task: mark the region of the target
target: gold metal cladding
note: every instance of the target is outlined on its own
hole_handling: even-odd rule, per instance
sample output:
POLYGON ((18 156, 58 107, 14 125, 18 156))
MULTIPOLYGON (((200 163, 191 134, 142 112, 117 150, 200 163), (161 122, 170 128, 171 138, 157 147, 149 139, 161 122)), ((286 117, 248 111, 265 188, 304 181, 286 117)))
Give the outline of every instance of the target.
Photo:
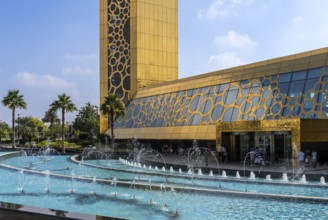
POLYGON ((154 1, 150 0, 143 1, 139 0, 131 0, 131 83, 131 95, 133 96, 140 88, 178 79, 178 0, 158 0, 154 1))
MULTIPOLYGON (((119 99, 120 99, 126 104, 128 101, 130 90, 130 19, 130 0, 100 0, 100 79, 100 105, 104 102, 104 97, 108 95, 108 93, 113 93, 117 94, 119 99)), ((108 118, 101 114, 100 117, 100 132, 103 133, 107 131, 108 127, 108 118)))
POLYGON ((301 122, 301 142, 328 142, 328 120, 324 119, 318 119, 314 120, 306 119, 302 119, 301 122))
POLYGON ((208 125, 206 126, 195 126, 173 127, 166 127, 146 128, 142 128, 122 129, 118 128, 114 130, 115 137, 119 139, 129 139, 133 137, 138 139, 169 140, 189 140, 187 139, 194 140, 194 139, 201 140, 216 140, 216 125, 208 125))
MULTIPOLYGON (((105 95, 106 97, 108 93, 108 63, 107 59, 108 55, 107 44, 107 9, 108 5, 107 0, 99 0, 100 10, 100 42, 100 72, 99 70, 100 76, 100 105, 103 103, 105 95)), ((105 116, 101 114, 100 117, 100 132, 103 133, 107 131, 108 127, 108 118, 105 116)))
POLYGON ((278 131, 291 131, 291 140, 293 144, 293 148, 295 147, 292 152, 293 154, 292 156, 295 160, 297 157, 297 155, 301 147, 301 119, 296 118, 294 119, 282 119, 278 120, 258 121, 247 121, 225 122, 218 122, 216 130, 217 136, 217 143, 222 143, 222 133, 227 132, 257 132, 278 131))
POLYGON ((108 55, 107 59, 108 69, 108 89, 107 93, 112 93, 117 94, 119 99, 120 99, 126 104, 127 104, 130 91, 130 61, 130 4, 130 0, 108 0, 107 11, 107 51, 108 55))
MULTIPOLYGON (((306 79, 303 83, 308 86, 302 92, 288 93, 282 90, 284 85, 279 80, 283 79, 284 75, 271 76, 258 79, 247 80, 187 90, 166 94, 133 99, 127 109, 126 119, 118 121, 117 125, 122 128, 166 127, 175 126, 186 126, 214 124, 218 122, 268 120, 300 117, 303 118, 328 118, 328 75, 326 68, 312 69, 310 71, 319 71, 320 77, 306 79)), ((294 80, 287 85, 294 83, 294 80)))
MULTIPOLYGON (((132 100, 127 109, 127 114, 125 119, 120 119, 116 125, 119 128, 126 130, 133 128, 137 130, 143 128, 170 127, 201 126, 212 125, 219 122, 268 120, 269 123, 274 120, 297 118, 317 118, 328 119, 328 77, 326 65, 327 63, 327 54, 314 53, 315 55, 308 57, 304 56, 292 62, 288 59, 287 63, 279 63, 271 62, 273 67, 280 66, 285 69, 294 62, 303 65, 306 61, 311 68, 305 69, 306 77, 303 81, 304 86, 301 91, 294 92, 288 91, 283 87, 283 80, 286 72, 272 71, 278 75, 274 75, 264 72, 263 77, 256 73, 255 70, 261 71, 265 68, 255 67, 254 71, 246 72, 261 77, 237 81, 217 84, 213 85, 213 82, 209 82, 207 77, 203 77, 198 76, 188 80, 189 86, 180 86, 186 83, 184 80, 173 83, 166 83, 159 86, 152 86, 148 89, 153 92, 152 96, 144 97, 146 88, 139 92, 144 94, 142 95, 137 94, 136 98, 132 100), (314 63, 323 65, 321 67, 313 66, 314 63), (199 87, 193 88, 196 83, 199 87), (171 86, 175 86, 173 92, 171 86), (175 92, 176 88, 181 89, 175 92), (208 86, 201 86, 211 84, 208 86)), ((292 77, 287 84, 290 88, 295 79, 303 74, 297 66, 292 67, 298 71, 292 71, 290 77, 292 77)), ((300 135, 296 132, 293 136, 295 140, 300 140, 300 135)))
MULTIPOLYGON (((178 79, 178 0, 158 0, 154 1, 144 0, 100 0, 100 105, 103 101, 105 96, 109 93, 115 93, 127 105, 129 98, 133 98, 138 89, 142 87, 178 79)), ((105 132, 107 118, 101 115, 101 132, 105 132)))

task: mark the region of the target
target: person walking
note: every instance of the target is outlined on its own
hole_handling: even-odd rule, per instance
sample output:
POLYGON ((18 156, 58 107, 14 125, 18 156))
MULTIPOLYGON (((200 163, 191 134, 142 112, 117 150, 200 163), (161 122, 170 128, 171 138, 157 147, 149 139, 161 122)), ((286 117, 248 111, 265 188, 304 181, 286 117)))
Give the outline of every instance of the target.
POLYGON ((257 146, 256 148, 255 153, 255 165, 260 165, 262 163, 262 159, 260 150, 257 146))
POLYGON ((249 153, 249 157, 250 161, 249 161, 251 166, 254 166, 255 158, 255 153, 254 148, 251 148, 251 151, 249 153))
POLYGON ((222 162, 225 163, 227 161, 228 153, 225 147, 223 145, 222 147, 222 154, 221 152, 222 156, 222 162))
POLYGON ((312 158, 311 163, 312 161, 312 167, 315 168, 317 167, 317 153, 314 149, 314 151, 312 151, 312 158))
POLYGON ((299 165, 301 170, 304 170, 304 165, 305 155, 303 151, 301 149, 298 155, 299 165))
POLYGON ((222 161, 223 159, 223 149, 222 145, 219 145, 218 150, 218 158, 219 162, 224 162, 222 161))

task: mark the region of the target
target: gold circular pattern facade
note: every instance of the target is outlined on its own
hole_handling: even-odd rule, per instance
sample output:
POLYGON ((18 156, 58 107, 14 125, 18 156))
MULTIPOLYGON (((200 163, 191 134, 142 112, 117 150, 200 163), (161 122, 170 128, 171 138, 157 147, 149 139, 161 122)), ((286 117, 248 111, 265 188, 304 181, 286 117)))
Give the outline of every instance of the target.
POLYGON ((127 103, 129 95, 130 87, 130 37, 129 39, 130 31, 130 1, 126 0, 112 0, 108 2, 108 33, 107 37, 108 45, 108 92, 111 93, 117 94, 120 99, 127 103))
POLYGON ((326 67, 322 67, 298 72, 282 74, 255 79, 210 86, 171 93, 141 98, 133 99, 128 106, 125 118, 119 118, 116 123, 116 127, 125 128, 161 127, 180 126, 188 126, 214 124, 218 122, 262 120, 270 120, 288 118, 328 118, 328 75, 326 67))

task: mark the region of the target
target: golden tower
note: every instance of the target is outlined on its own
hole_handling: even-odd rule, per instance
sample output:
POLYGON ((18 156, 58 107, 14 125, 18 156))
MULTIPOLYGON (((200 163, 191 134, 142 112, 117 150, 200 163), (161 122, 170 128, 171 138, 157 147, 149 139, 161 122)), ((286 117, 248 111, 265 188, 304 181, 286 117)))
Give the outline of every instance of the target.
MULTIPOLYGON (((139 88, 170 81, 178 79, 178 0, 100 0, 100 104, 102 104, 105 96, 109 93, 114 93, 127 104, 130 98, 136 94, 139 88)), ((107 131, 108 127, 108 120, 106 116, 101 115, 100 120, 100 132, 103 133, 107 131)))

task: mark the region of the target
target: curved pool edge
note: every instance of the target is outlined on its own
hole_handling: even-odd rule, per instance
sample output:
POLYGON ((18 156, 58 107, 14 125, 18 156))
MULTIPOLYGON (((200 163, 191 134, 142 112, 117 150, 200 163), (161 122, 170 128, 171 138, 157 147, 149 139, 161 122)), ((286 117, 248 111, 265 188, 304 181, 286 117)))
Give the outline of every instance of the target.
POLYGON ((147 175, 162 176, 166 177, 185 178, 196 179, 211 180, 215 180, 225 182, 254 183, 259 184, 278 185, 282 185, 300 187, 309 187, 324 188, 328 188, 328 184, 320 184, 296 182, 270 181, 262 181, 255 179, 246 179, 228 178, 217 176, 194 175, 190 176, 191 175, 180 175, 172 173, 162 173, 160 172, 156 173, 152 172, 140 171, 141 170, 136 171, 121 169, 108 167, 81 162, 81 161, 76 158, 80 155, 74 155, 70 157, 71 161, 86 166, 102 169, 107 170, 111 170, 120 172, 135 173, 147 175))
MULTIPOLYGON (((202 188, 186 187, 173 186, 171 185, 143 183, 137 182, 133 182, 121 181, 114 179, 99 179, 95 180, 99 183, 106 184, 118 185, 124 187, 145 189, 146 190, 153 190, 162 191, 164 188, 174 192, 183 192, 187 193, 194 192, 215 195, 221 195, 243 197, 249 197, 265 199, 286 200, 303 202, 328 203, 328 198, 311 196, 302 196, 294 195, 278 194, 262 193, 246 191, 236 191, 217 189, 202 188)), ((18 172, 20 171, 25 173, 37 175, 48 175, 54 178, 68 179, 72 179, 72 176, 60 174, 51 173, 44 171, 39 171, 20 168, 0 163, 0 167, 4 169, 14 170, 18 172)), ((74 176, 74 180, 93 182, 94 180, 93 178, 78 176, 74 176)), ((79 155, 74 155, 70 158, 75 158, 79 155)))

